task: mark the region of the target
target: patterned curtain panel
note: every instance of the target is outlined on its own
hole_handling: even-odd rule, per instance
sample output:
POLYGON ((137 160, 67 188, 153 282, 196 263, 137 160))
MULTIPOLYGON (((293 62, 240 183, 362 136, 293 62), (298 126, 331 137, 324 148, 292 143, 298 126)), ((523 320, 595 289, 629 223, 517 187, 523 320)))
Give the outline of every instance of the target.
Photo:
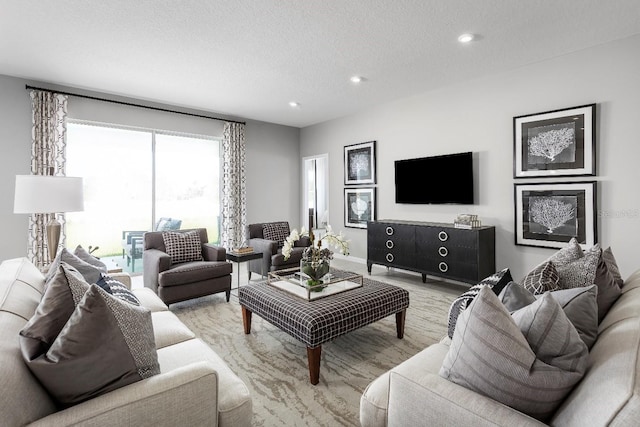
POLYGON ((245 239, 246 217, 246 188, 245 165, 246 157, 245 134, 245 124, 235 123, 226 122, 224 127, 223 144, 223 169, 221 245, 227 249, 241 246, 245 239))
MULTIPOLYGON (((34 90, 30 92, 32 111, 32 150, 31 171, 32 175, 48 175, 65 176, 65 169, 66 157, 65 153, 66 141, 67 96, 49 92, 34 90)), ((27 256, 36 266, 46 266, 52 261, 49 256, 46 238, 46 225, 52 218, 53 214, 34 214, 30 216, 29 227, 29 244, 27 256)), ((60 245, 64 247, 65 243, 64 215, 59 214, 58 219, 62 224, 62 229, 60 241, 60 245)))

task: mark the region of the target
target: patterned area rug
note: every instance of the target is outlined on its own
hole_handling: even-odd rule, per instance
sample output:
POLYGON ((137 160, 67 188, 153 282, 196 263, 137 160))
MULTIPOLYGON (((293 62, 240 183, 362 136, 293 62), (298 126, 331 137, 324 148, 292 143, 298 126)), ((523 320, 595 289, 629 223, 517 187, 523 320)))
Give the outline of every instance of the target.
POLYGON ((224 300, 224 293, 171 305, 171 310, 199 337, 209 344, 246 383, 253 398, 254 426, 359 426, 359 406, 362 393, 368 384, 380 375, 445 336, 447 329, 447 315, 450 304, 465 288, 438 282, 422 284, 419 277, 396 272, 378 272, 366 277, 402 287, 410 291, 410 305, 407 310, 404 339, 396 338, 395 316, 391 316, 323 344, 319 385, 310 385, 306 348, 302 343, 257 316, 253 315, 251 335, 244 335, 241 312, 237 297, 232 296, 229 304, 224 300))

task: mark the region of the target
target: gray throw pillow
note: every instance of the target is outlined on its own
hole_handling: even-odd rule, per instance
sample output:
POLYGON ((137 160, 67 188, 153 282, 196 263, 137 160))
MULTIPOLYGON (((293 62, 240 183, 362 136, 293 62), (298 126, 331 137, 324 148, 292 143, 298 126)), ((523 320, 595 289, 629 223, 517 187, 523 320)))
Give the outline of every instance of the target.
POLYGON ((47 390, 61 406, 66 407, 79 403, 124 386, 160 373, 150 312, 148 309, 131 305, 112 296, 94 283, 85 294, 62 330, 48 350, 42 353, 24 355, 29 368, 47 390))
POLYGON ((536 298, 534 294, 523 286, 517 283, 512 281, 505 286, 498 296, 500 300, 505 306, 510 313, 524 307, 536 301, 536 298))
POLYGON ((606 248, 608 249, 603 250, 603 257, 606 264, 609 270, 610 271, 619 287, 622 288, 624 284, 624 281, 622 277, 618 266, 615 258, 612 251, 611 247, 606 248))
POLYGON ((448 335, 450 339, 453 335, 456 325, 457 319, 461 312, 465 310, 483 287, 488 287, 492 289, 497 296, 507 284, 513 280, 508 267, 487 277, 471 287, 453 301, 449 309, 448 316, 448 335))
POLYGON ((460 317, 449 350, 438 373, 444 378, 500 402, 543 422, 548 421, 576 383, 584 376, 588 362, 588 349, 557 302, 547 293, 533 303, 515 312, 511 316, 492 290, 484 287, 460 317))
POLYGON ((49 282, 47 287, 38 305, 34 314, 19 333, 21 348, 28 354, 39 354, 47 351, 64 326, 89 287, 80 273, 67 264, 62 264, 58 268, 56 273, 49 282))
MULTIPOLYGON (((592 286, 547 292, 555 299, 562 308, 567 317, 575 327, 580 337, 587 346, 590 349, 595 342, 598 331, 598 313, 597 296, 598 290, 596 284, 592 286)), ((503 290, 498 297, 503 303, 509 312, 514 312, 536 301, 541 295, 534 295, 522 286, 514 282, 510 282, 503 290)))
POLYGON ((92 265, 100 270, 101 272, 105 273, 109 272, 105 264, 97 258, 92 255, 79 244, 75 249, 73 253, 76 256, 87 263, 92 265))
POLYGON ((50 267, 46 279, 47 283, 54 274, 55 274, 58 268, 61 263, 67 263, 81 273, 86 281, 90 284, 95 283, 100 278, 103 271, 92 265, 84 261, 69 251, 65 248, 62 248, 57 255, 50 267))
POLYGON ((601 256, 598 264, 594 281, 598 288, 597 302, 598 308, 598 322, 601 322, 611 307, 620 296, 622 292, 614 276, 608 266, 603 255, 601 256))
POLYGON ((546 261, 536 267, 523 278, 521 282, 523 286, 534 294, 542 294, 547 291, 554 291, 560 289, 559 284, 560 279, 555 264, 551 261, 546 261))
POLYGON ((196 229, 192 231, 184 232, 178 232, 166 231, 162 232, 162 237, 166 248, 166 252, 171 258, 172 264, 197 261, 203 261, 202 250, 202 244, 199 233, 196 229))

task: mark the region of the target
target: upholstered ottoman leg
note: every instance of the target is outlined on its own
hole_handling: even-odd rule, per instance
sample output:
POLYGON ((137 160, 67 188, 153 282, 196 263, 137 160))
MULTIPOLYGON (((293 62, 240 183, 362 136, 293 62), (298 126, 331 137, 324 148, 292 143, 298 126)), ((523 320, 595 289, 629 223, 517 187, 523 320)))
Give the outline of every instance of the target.
POLYGON ((314 348, 307 347, 308 362, 309 368, 310 380, 311 384, 316 385, 319 383, 319 376, 321 356, 321 346, 318 346, 314 348))
POLYGON ((251 330, 251 324, 252 312, 243 306, 242 309, 242 314, 244 330, 245 334, 250 334, 251 330))

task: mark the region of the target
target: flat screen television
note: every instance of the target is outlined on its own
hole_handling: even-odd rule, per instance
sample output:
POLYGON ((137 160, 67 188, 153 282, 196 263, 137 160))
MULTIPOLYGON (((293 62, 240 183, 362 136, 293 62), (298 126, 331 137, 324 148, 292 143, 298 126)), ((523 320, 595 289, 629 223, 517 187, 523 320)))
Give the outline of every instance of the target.
POLYGON ((396 203, 405 204, 474 204, 473 156, 471 151, 460 153, 401 160, 395 161, 395 185, 396 203))

